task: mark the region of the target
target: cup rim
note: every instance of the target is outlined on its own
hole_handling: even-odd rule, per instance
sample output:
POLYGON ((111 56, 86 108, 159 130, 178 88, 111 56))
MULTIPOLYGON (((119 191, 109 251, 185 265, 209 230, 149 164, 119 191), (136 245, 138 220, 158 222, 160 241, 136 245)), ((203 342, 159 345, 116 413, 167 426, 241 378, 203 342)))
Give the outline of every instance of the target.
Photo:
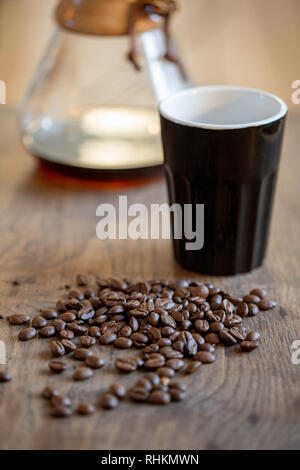
POLYGON ((288 106, 281 98, 269 92, 259 89, 240 86, 224 85, 211 85, 207 86, 190 87, 170 95, 159 102, 158 107, 160 115, 166 119, 180 125, 197 128, 216 130, 223 130, 240 129, 263 126, 270 124, 284 117, 288 111, 288 106), (280 111, 272 116, 263 120, 237 124, 211 124, 179 119, 173 117, 162 109, 166 104, 175 98, 181 97, 185 95, 197 94, 200 91, 215 91, 213 90, 243 91, 270 98, 277 102, 280 106, 280 111))

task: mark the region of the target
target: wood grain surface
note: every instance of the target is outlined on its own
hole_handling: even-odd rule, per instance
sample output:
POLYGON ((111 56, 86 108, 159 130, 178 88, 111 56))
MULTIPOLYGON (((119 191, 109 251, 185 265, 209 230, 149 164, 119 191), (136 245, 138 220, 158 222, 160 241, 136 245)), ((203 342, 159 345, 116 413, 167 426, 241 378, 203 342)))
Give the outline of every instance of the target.
MULTIPOLYGON (((274 311, 263 313, 257 318, 246 320, 246 324, 262 332, 262 346, 248 355, 236 349, 218 347, 216 364, 202 367, 197 375, 181 378, 189 385, 187 401, 161 408, 148 405, 136 405, 126 401, 116 410, 109 412, 98 410, 95 416, 84 418, 75 416, 64 421, 48 417, 49 410, 40 395, 45 384, 54 384, 71 395, 75 401, 87 399, 97 403, 101 394, 112 382, 120 379, 113 366, 114 359, 119 353, 109 347, 101 347, 101 355, 108 361, 105 369, 96 372, 92 380, 85 383, 74 383, 71 377, 72 369, 62 376, 56 377, 47 370, 48 340, 34 340, 29 343, 16 342, 19 327, 9 328, 6 320, 0 320, 0 339, 6 343, 8 368, 13 375, 13 382, 0 385, 0 449, 275 449, 300 448, 300 366, 291 364, 291 346, 293 341, 300 338, 299 290, 300 276, 300 223, 299 160, 298 140, 300 121, 299 116, 289 116, 267 260, 262 268, 250 274, 229 278, 209 278, 237 295, 259 285, 266 288, 279 305, 274 311)), ((91 188, 68 181, 49 179, 39 170, 35 160, 22 150, 17 131, 15 113, 7 108, 0 111, 1 138, 0 143, 0 312, 7 315, 22 312, 34 314, 42 307, 51 306, 61 294, 64 283, 73 282, 75 274, 81 272, 109 276, 125 276, 136 279, 193 277, 208 280, 208 278, 184 271, 174 262, 170 241, 101 241, 96 238, 96 206, 104 201, 115 203, 119 194, 128 194, 129 202, 162 202, 166 200, 166 189, 164 180, 152 184, 122 189, 91 188), (13 285, 16 279, 21 285, 13 285)), ((135 377, 122 377, 121 382, 130 384, 135 377)))

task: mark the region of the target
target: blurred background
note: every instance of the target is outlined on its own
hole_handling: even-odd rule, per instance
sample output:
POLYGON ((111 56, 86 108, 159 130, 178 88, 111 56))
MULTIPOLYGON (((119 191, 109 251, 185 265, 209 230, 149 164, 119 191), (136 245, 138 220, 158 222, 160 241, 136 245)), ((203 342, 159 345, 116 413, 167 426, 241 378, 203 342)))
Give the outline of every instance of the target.
MULTIPOLYGON (((214 84, 219 83, 240 85, 261 88, 277 94, 286 100, 292 111, 299 112, 300 106, 292 105, 291 100, 291 82, 300 78, 300 60, 297 48, 300 42, 300 0, 178 0, 182 8, 174 20, 173 29, 187 66, 196 84, 214 84)), ((54 26, 52 12, 58 0, 0 0, 0 79, 7 83, 7 104, 13 106, 17 104, 22 96, 53 30, 54 26)))

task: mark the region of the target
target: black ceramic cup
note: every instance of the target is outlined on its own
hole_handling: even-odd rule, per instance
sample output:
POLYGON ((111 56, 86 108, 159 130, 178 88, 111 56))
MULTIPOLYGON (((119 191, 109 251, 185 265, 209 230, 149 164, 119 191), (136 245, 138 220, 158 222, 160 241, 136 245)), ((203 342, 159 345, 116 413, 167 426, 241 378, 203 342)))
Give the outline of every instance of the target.
POLYGON ((180 264, 186 268, 198 272, 219 275, 231 275, 250 271, 262 264, 266 250, 271 216, 282 144, 287 106, 281 99, 267 92, 240 87, 224 86, 209 86, 189 89, 170 96, 160 103, 161 126, 170 204, 177 204, 184 210, 186 204, 192 206, 193 228, 198 227, 195 222, 196 218, 196 208, 204 204, 203 246, 195 249, 186 249, 190 240, 186 237, 184 227, 184 217, 180 220, 182 237, 175 237, 173 220, 173 234, 175 255, 180 264))

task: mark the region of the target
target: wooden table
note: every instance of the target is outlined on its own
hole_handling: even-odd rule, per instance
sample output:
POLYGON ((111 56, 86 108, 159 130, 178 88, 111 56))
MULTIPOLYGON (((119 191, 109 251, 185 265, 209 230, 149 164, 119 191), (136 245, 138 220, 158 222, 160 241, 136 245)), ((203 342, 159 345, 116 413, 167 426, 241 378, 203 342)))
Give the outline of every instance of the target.
MULTIPOLYGON (((264 267, 248 275, 214 279, 218 284, 239 294, 261 284, 280 305, 276 310, 248 320, 246 324, 262 332, 262 347, 250 354, 239 353, 236 349, 220 348, 215 365, 202 367, 198 374, 182 380, 190 385, 186 402, 161 408, 124 402, 118 409, 111 412, 99 411, 91 418, 73 417, 67 420, 56 420, 48 416, 49 410, 39 393, 47 383, 57 383, 74 398, 98 401, 100 394, 118 377, 112 366, 117 353, 109 348, 102 348, 108 365, 88 382, 75 384, 68 373, 61 377, 53 376, 47 369, 48 341, 35 340, 29 343, 15 341, 19 328, 9 328, 6 320, 0 320, 0 339, 6 341, 8 366, 13 376, 13 382, 0 385, 0 449, 233 449, 300 448, 300 366, 291 364, 291 346, 293 341, 300 338, 299 290, 300 276, 300 254, 299 231, 300 198, 299 185, 300 163, 298 147, 300 116, 289 116, 268 254, 264 267)), ((34 315, 41 307, 53 305, 65 283, 73 282, 75 273, 83 272, 109 276, 125 276, 133 278, 175 278, 193 275, 183 270, 174 262, 170 241, 101 241, 96 238, 96 206, 104 201, 115 203, 119 194, 128 194, 129 202, 162 202, 166 200, 165 181, 139 187, 110 191, 93 188, 88 190, 83 187, 46 178, 37 169, 36 162, 21 148, 13 110, 3 109, 0 114, 1 133, 0 144, 0 211, 1 223, 0 264, 0 312, 8 315, 17 312, 26 312, 34 315)), ((133 377, 124 377, 124 383, 132 383, 133 377)), ((195 278, 208 279, 195 274, 195 278)))

